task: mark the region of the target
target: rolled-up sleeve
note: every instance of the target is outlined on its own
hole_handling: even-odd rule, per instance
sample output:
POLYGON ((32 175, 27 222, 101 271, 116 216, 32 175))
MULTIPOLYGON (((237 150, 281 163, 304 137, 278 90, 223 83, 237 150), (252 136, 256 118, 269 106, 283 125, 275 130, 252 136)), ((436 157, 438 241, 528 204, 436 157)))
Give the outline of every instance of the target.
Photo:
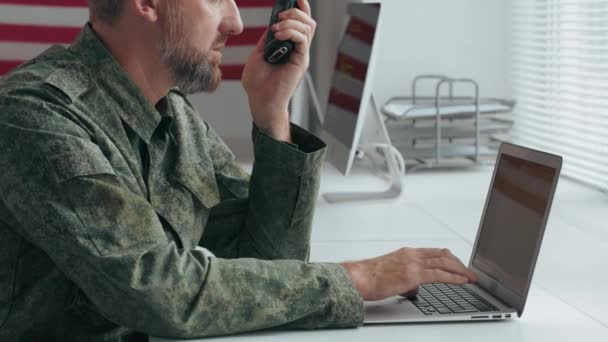
MULTIPOLYGON (((332 264, 308 264, 296 260, 269 261, 247 258, 233 260, 210 258, 201 251, 180 249, 167 238, 156 213, 147 201, 122 186, 112 167, 90 135, 66 115, 65 110, 53 105, 5 97, 0 99, 0 168, 0 190, 3 206, 17 225, 14 229, 26 239, 46 252, 61 271, 83 290, 104 316, 115 323, 151 335, 188 338, 230 334, 289 325, 309 328, 354 326, 362 321, 362 303, 341 266, 332 264)), ((249 229, 246 234, 257 235, 256 229, 249 229)), ((271 253, 273 246, 261 253, 271 253)))
POLYGON ((325 143, 297 126, 292 125, 292 140, 297 146, 276 140, 254 127, 253 134, 255 159, 249 187, 249 210, 245 227, 240 233, 240 255, 272 260, 281 259, 295 259, 307 261, 309 256, 311 231, 315 207, 319 189, 321 168, 325 154, 325 143))

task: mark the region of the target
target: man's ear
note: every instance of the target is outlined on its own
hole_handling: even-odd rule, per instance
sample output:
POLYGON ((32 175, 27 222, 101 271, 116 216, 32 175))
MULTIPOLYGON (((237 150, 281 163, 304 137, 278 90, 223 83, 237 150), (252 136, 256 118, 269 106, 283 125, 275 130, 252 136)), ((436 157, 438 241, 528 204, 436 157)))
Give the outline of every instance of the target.
MULTIPOLYGON (((138 16, 143 19, 150 22, 154 22, 158 21, 159 17, 159 6, 160 0, 129 0, 129 3, 132 8, 133 12, 138 16)), ((176 1, 174 0, 168 0, 171 1, 176 1)))

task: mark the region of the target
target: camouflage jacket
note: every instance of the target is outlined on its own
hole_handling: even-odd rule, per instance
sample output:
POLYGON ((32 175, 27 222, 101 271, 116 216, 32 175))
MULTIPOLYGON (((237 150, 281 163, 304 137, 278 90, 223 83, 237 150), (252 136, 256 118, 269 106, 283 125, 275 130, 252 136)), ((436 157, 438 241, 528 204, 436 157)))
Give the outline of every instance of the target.
POLYGON ((55 47, 0 79, 0 341, 125 341, 146 340, 148 335, 183 338, 232 334, 261 329, 306 329, 356 326, 363 321, 363 304, 343 268, 337 264, 308 263, 311 226, 325 146, 322 141, 296 126, 291 126, 295 145, 278 141, 254 128, 253 135, 255 160, 251 178, 237 166, 229 149, 193 108, 184 95, 174 90, 153 107, 143 96, 88 25, 69 48, 55 47))

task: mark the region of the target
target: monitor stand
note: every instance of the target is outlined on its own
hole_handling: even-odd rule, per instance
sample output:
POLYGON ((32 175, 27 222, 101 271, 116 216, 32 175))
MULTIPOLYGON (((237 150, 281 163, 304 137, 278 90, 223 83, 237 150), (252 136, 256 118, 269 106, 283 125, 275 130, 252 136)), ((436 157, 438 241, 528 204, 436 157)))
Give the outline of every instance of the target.
POLYGON ((375 98, 372 93, 371 98, 371 103, 374 113, 376 119, 381 131, 382 137, 386 143, 380 144, 374 144, 361 147, 366 148, 371 148, 372 150, 383 149, 384 151, 383 155, 386 161, 390 178, 390 185, 387 190, 379 192, 354 192, 332 193, 323 194, 323 198, 328 202, 333 204, 337 203, 354 202, 382 200, 395 199, 401 196, 403 185, 403 178, 406 168, 404 159, 400 152, 392 145, 388 130, 376 102, 375 98))

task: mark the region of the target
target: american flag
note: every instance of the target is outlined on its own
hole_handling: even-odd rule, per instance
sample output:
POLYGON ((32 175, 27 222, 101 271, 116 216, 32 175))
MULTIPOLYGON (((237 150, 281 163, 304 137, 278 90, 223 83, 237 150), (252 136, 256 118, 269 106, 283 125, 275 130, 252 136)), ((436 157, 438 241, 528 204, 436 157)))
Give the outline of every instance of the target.
MULTIPOLYGON (((62 44, 67 45, 72 42, 88 19, 88 10, 86 0, 0 0, 0 75, 5 74, 20 64, 34 57, 54 44, 62 44)), ((275 0, 236 0, 244 23, 245 29, 241 35, 230 37, 224 53, 222 69, 225 80, 239 80, 247 57, 260 37, 266 29, 275 0)))
POLYGON ((346 146, 351 146, 355 138, 354 134, 359 120, 368 73, 380 12, 380 5, 376 3, 367 3, 365 4, 351 4, 348 9, 350 19, 338 50, 332 86, 329 97, 325 125, 325 129, 330 132, 346 146))

